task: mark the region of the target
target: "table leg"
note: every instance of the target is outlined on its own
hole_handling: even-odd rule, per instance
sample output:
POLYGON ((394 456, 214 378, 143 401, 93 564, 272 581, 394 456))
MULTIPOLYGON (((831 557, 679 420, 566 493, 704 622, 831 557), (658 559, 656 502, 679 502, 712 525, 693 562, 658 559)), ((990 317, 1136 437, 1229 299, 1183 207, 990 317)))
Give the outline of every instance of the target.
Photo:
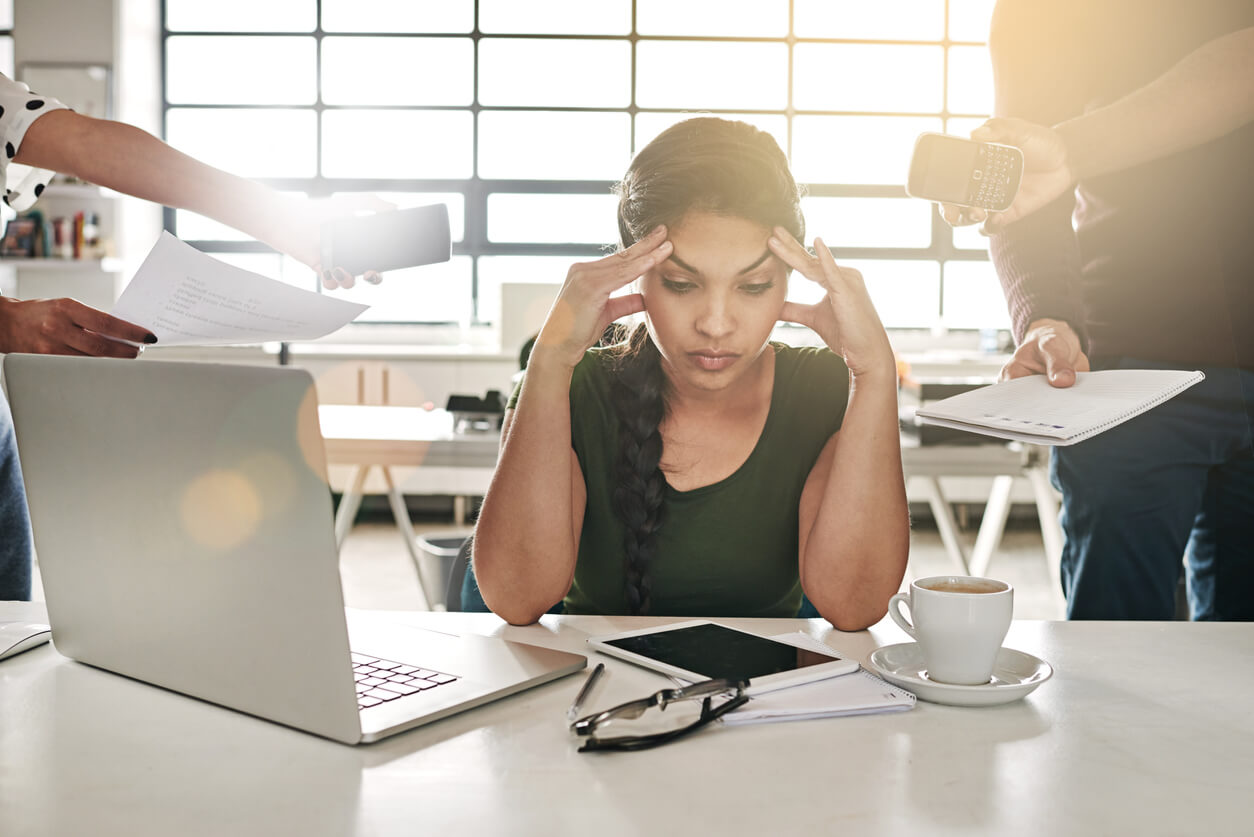
POLYGON ((970 569, 972 575, 981 576, 985 574, 1003 535, 1010 508, 1010 500, 1015 477, 1008 475, 994 477, 993 485, 986 505, 975 545, 972 554, 970 569))
POLYGON ((941 490, 938 478, 934 476, 919 476, 915 478, 922 481, 929 506, 939 529, 943 544, 948 554, 961 569, 964 574, 968 573, 968 565, 966 551, 959 538, 958 529, 952 510, 941 490))
POLYGON ((349 486, 343 493, 335 514, 334 529, 337 549, 341 548, 346 537, 352 526, 362 501, 362 495, 364 483, 370 466, 355 466, 347 485, 349 486))
POLYGON ((1027 469, 1026 474, 1033 488, 1044 545, 1047 563, 1050 573, 1052 582, 1056 584, 1060 582, 1060 564, 1063 541, 1063 535, 1059 521, 1059 506, 1057 496, 1053 487, 1050 483, 1046 467, 1034 467, 1027 469))
POLYGON ((386 483, 389 502, 397 526, 413 561, 417 577, 421 610, 432 610, 430 599, 427 593, 422 557, 403 496, 397 488, 389 467, 380 467, 386 483))

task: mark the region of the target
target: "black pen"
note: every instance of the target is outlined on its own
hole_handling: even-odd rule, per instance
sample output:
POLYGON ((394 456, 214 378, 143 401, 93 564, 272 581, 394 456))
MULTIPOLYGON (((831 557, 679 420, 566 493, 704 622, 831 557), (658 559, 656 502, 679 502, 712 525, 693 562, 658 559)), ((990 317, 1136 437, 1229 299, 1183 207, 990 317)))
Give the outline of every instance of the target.
POLYGON ((605 669, 604 663, 598 663, 593 669, 577 694, 567 713, 568 722, 573 723, 577 718, 584 702, 598 679, 605 669))

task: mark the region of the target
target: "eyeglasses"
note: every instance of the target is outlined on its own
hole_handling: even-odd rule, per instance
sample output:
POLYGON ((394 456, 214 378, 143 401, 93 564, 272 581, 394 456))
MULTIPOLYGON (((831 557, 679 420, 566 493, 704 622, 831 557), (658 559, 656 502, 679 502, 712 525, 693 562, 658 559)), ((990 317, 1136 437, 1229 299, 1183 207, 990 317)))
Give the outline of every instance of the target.
POLYGON ((745 691, 749 685, 749 680, 712 679, 681 688, 662 690, 648 697, 628 702, 578 720, 571 725, 572 732, 585 739, 578 752, 602 750, 643 750, 667 743, 697 730, 749 701, 745 691))

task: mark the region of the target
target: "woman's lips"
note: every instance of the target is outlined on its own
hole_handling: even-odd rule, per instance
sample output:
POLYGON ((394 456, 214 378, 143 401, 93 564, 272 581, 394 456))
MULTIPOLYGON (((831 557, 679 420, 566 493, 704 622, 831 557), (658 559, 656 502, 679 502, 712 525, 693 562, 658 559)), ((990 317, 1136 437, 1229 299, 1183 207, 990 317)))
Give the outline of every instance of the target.
POLYGON ((731 352, 709 351, 703 350, 688 353, 690 357, 697 366, 706 371, 720 371, 735 363, 739 355, 731 352))

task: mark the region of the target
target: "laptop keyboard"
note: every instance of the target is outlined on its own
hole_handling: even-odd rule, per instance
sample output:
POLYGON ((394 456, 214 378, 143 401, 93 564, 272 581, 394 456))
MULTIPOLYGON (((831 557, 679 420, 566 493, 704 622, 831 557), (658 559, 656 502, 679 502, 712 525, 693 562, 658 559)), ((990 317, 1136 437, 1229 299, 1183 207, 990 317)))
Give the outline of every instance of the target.
POLYGON ((353 652, 351 656, 359 708, 365 709, 460 680, 456 676, 402 663, 361 654, 353 652))

